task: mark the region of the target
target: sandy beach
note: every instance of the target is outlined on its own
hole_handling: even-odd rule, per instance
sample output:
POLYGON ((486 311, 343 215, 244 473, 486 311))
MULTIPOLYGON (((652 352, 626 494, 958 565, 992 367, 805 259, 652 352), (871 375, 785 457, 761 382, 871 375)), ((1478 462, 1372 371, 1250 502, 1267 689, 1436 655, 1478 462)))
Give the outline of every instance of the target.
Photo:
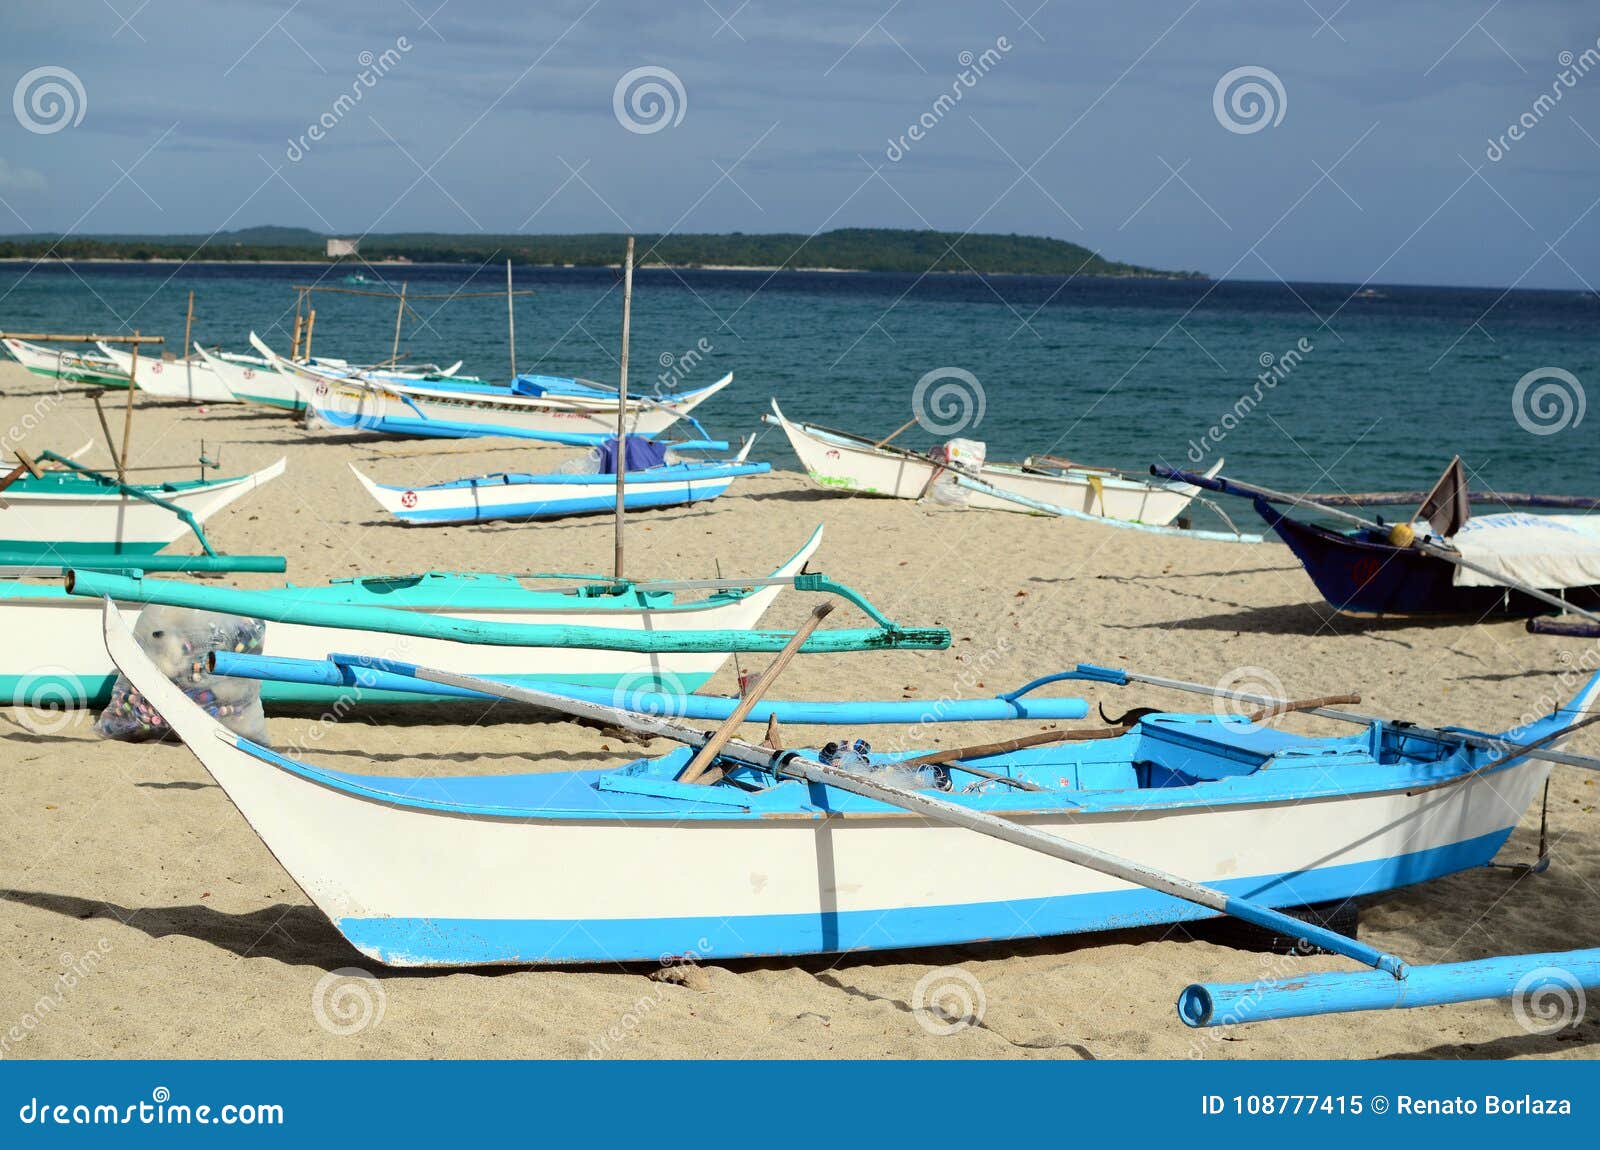
MULTIPOLYGON (((104 742, 83 713, 55 734, 40 735, 0 708, 0 1054, 9 1058, 675 1057, 1154 1058, 1595 1057, 1600 1048, 1600 1006, 1555 1035, 1529 1034, 1504 1001, 1330 1017, 1198 1033, 1177 1021, 1172 1001, 1188 982, 1350 967, 1340 959, 1266 956, 1211 942, 1198 927, 928 950, 720 964, 661 972, 638 968, 532 969, 423 973, 383 970, 359 956, 310 903, 184 746, 104 742), (920 979, 949 967, 982 998, 981 1020, 948 1036, 924 1025, 912 1006, 920 979)), ((716 503, 636 515, 627 534, 629 574, 667 579, 767 573, 822 523, 827 535, 814 567, 860 589, 897 621, 951 628, 951 650, 800 657, 777 692, 788 698, 939 698, 979 672, 970 693, 994 693, 1081 660, 1213 683, 1242 668, 1269 668, 1292 698, 1360 691, 1364 710, 1437 724, 1504 729, 1554 694, 1569 695, 1584 641, 1528 635, 1521 622, 1423 624, 1334 619, 1286 548, 1163 538, 1017 514, 969 511, 821 492, 796 472, 742 479, 716 503)), ((347 468, 352 461, 379 482, 424 483, 488 470, 553 468, 572 451, 511 445, 356 441, 303 431, 285 415, 242 407, 197 408, 138 398, 132 462, 192 477, 201 439, 233 475, 288 457, 287 474, 206 524, 219 550, 287 555, 291 581, 436 569, 601 571, 611 562, 610 518, 415 530, 382 520, 347 468)), ((1552 864, 1541 876, 1484 868, 1364 903, 1362 938, 1418 963, 1600 945, 1600 777, 1556 766, 1548 798, 1552 864)), ((402 775, 598 767, 665 750, 569 722, 531 722, 507 707, 453 706, 358 713, 324 731, 314 757, 335 768, 402 775)), ((109 456, 88 398, 6 364, 0 371, 0 430, 20 429, 6 444, 68 452, 93 439, 85 463, 107 467, 109 456)), ((1200 709, 1183 695, 1078 685, 1113 716, 1137 705, 1200 709)), ((1537 806, 1526 813, 1500 861, 1531 861, 1540 824, 1537 806)), ((764 622, 793 627, 816 599, 786 592, 764 622)), ((947 745, 1021 733, 1016 725, 974 724, 944 738, 947 745)), ((271 717, 273 742, 296 742, 317 714, 271 717)), ((1589 729, 1570 748, 1600 754, 1600 735, 1589 729)), ((707 689, 735 689, 731 662, 707 689)), ((283 576, 235 576, 241 586, 268 586, 283 576)), ((1293 717, 1292 730, 1348 730, 1293 717)), ((582 882, 582 875, 527 875, 527 881, 582 882)), ((118 435, 123 396, 105 398, 118 435)), ((791 746, 824 733, 792 728, 791 746)))

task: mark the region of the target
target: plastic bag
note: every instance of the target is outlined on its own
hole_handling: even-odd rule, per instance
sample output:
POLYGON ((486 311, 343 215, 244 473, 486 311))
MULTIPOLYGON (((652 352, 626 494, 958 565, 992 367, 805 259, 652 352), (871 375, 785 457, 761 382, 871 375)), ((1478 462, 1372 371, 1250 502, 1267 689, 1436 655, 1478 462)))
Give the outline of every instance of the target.
MULTIPOLYGON (((143 608, 134 630, 135 640, 168 679, 180 687, 191 700, 236 733, 264 745, 267 738, 259 681, 213 675, 206 669, 207 655, 215 650, 260 654, 264 643, 265 621, 205 611, 150 605, 143 608)), ((153 706, 119 673, 109 702, 94 727, 102 737, 124 741, 139 741, 163 737, 171 729, 153 706)))
POLYGON ((929 494, 935 502, 952 506, 967 506, 970 492, 956 482, 956 475, 960 473, 976 476, 984 465, 986 454, 985 442, 959 438, 953 439, 934 449, 934 456, 946 465, 935 476, 929 494))

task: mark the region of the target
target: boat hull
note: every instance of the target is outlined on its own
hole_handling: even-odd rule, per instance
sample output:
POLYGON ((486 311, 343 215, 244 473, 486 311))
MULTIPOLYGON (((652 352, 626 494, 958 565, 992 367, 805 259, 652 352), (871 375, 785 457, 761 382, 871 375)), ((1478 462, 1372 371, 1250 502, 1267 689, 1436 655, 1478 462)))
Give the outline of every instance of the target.
MULTIPOLYGON (((334 652, 403 661, 528 685, 550 682, 688 693, 703 685, 729 657, 721 652, 652 653, 481 645, 436 639, 272 622, 267 625, 263 654, 321 661, 334 652)), ((386 606, 491 623, 546 623, 646 631, 740 629, 754 627, 781 588, 765 586, 741 598, 651 609, 581 608, 571 597, 533 591, 507 594, 502 577, 482 577, 492 584, 475 592, 473 576, 461 576, 443 588, 389 588, 381 579, 343 585, 336 595, 329 586, 284 589, 285 596, 301 593, 363 606, 386 606)), ((16 640, 0 648, 0 703, 35 705, 68 700, 82 706, 103 706, 117 674, 104 645, 99 603, 52 586, 0 583, 0 631, 16 640)), ((262 696, 268 703, 307 704, 345 700, 363 703, 439 701, 435 695, 263 681, 262 696)), ((820 532, 774 575, 797 574, 820 544, 820 532)), ((130 621, 142 610, 138 604, 118 604, 130 621)))
POLYGON ((268 365, 231 360, 213 355, 197 345, 196 350, 213 373, 238 401, 294 412, 304 410, 304 404, 292 381, 268 365))
MULTIPOLYGON (((1092 483, 1088 473, 1035 474, 1014 466, 986 464, 978 474, 983 482, 997 489, 1082 514, 1159 526, 1171 525, 1184 511, 1200 489, 1184 484, 1157 485, 1133 482, 1110 475, 1095 475, 1092 483)), ((916 500, 927 495, 938 470, 931 461, 910 453, 882 449, 809 425, 789 421, 779 411, 775 417, 811 479, 825 488, 853 493, 916 500)), ((966 507, 1035 514, 1020 504, 975 491, 966 492, 966 507)))
MULTIPOLYGON (((0 550, 30 557, 27 561, 47 562, 55 552, 138 555, 156 553, 191 530, 170 510, 73 475, 51 472, 43 480, 22 480, 6 490, 0 516, 0 550)), ((283 473, 286 461, 282 460, 252 475, 167 488, 153 485, 146 488, 152 495, 187 511, 201 524, 217 512, 283 473)))
POLYGON ((190 403, 241 403, 205 358, 197 357, 191 360, 165 361, 159 358, 140 356, 136 364, 130 354, 102 344, 101 349, 124 373, 131 373, 138 388, 153 397, 178 400, 190 403))
MULTIPOLYGON (((615 476, 489 476, 460 483, 408 489, 374 483, 352 465, 351 469, 381 507, 404 522, 421 525, 558 518, 575 515, 614 512, 616 501, 615 476)), ((712 500, 723 494, 737 477, 769 471, 767 464, 732 464, 724 466, 700 465, 663 468, 663 477, 652 477, 649 472, 631 473, 624 486, 624 507, 627 511, 683 505, 712 500)))
POLYGON ((116 374, 116 365, 103 357, 85 355, 81 353, 56 350, 14 339, 5 339, 3 344, 16 360, 32 373, 43 377, 113 389, 126 389, 128 380, 125 374, 116 374))
MULTIPOLYGON (((1455 568, 1449 563, 1411 548, 1404 548, 1294 520, 1266 501, 1255 500, 1255 510, 1287 544, 1325 600, 1339 612, 1359 616, 1420 616, 1527 617, 1553 613, 1550 605, 1518 591, 1493 587, 1458 586, 1454 582, 1455 568)), ((1577 606, 1600 606, 1600 587, 1581 587, 1560 592, 1577 606)))

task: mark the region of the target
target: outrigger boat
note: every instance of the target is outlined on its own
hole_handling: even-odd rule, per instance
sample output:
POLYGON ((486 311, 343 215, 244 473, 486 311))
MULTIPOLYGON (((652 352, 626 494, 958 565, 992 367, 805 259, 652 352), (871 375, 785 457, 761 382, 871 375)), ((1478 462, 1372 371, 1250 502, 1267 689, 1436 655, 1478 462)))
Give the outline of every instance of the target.
MULTIPOLYGON (((775 400, 765 422, 781 427, 812 481, 829 490, 916 500, 927 496, 940 476, 948 474, 967 492, 966 503, 969 507, 1136 524, 1148 528, 1170 528, 1201 490, 1190 482, 1158 484, 1121 472, 1062 461, 1028 461, 1021 464, 985 463, 971 470, 957 462, 829 428, 787 419, 775 400)), ((1229 539, 1240 538, 1237 532, 1217 536, 1229 539)), ((1223 466, 1219 459, 1209 475, 1223 466)), ((1247 541, 1259 541, 1259 537, 1242 537, 1247 541)))
POLYGON ((68 551, 109 557, 154 554, 192 530, 208 554, 214 554, 200 526, 211 516, 282 474, 287 464, 283 459, 251 475, 149 484, 129 484, 76 463, 73 459, 46 451, 38 460, 58 464, 60 469, 31 474, 13 471, 11 482, 0 491, 0 549, 14 562, 49 561, 54 554, 68 551))
POLYGON ((1477 516, 1472 502, 1598 510, 1600 500, 1567 496, 1513 495, 1469 491, 1458 457, 1431 492, 1344 496, 1298 495, 1268 489, 1215 474, 1201 476, 1164 468, 1151 469, 1157 474, 1251 500, 1256 511, 1287 544, 1325 600, 1340 613, 1361 617, 1425 617, 1429 616, 1524 617, 1565 610, 1587 620, 1586 628, 1600 622, 1600 521, 1592 514, 1538 515, 1519 512, 1477 516), (1343 509, 1347 505, 1408 505, 1415 508, 1403 522, 1389 524, 1343 509), (1345 525, 1337 529, 1290 517, 1277 503, 1318 513, 1345 525))
POLYGON ((51 348, 10 337, 0 341, 11 355, 30 372, 44 377, 112 389, 123 389, 129 385, 128 374, 107 356, 51 348))
MULTIPOLYGON (((544 519, 614 511, 616 500, 616 446, 614 438, 599 447, 600 471, 592 473, 500 473, 417 487, 405 487, 377 484, 350 463, 350 470, 383 509, 408 524, 439 524, 544 519)), ((745 461, 754 441, 752 436, 732 460, 665 462, 665 446, 650 439, 628 438, 631 461, 624 480, 625 511, 684 505, 716 499, 739 477, 768 473, 770 464, 745 461), (645 452, 653 464, 639 460, 645 452)))
MULTIPOLYGON (((585 381, 522 375, 512 387, 487 391, 410 381, 364 373, 336 374, 280 359, 252 332, 252 345, 293 381, 308 411, 321 423, 337 429, 384 435, 454 438, 503 436, 546 439, 555 442, 591 444, 616 433, 618 394, 585 381)), ((705 388, 657 397, 630 397, 627 408, 628 434, 646 436, 660 434, 731 383, 731 373, 705 388)))
MULTIPOLYGON (((242 401, 297 413, 305 409, 305 404, 291 376, 278 371, 266 357, 224 352, 211 352, 197 344, 195 350, 224 382, 236 398, 242 401)), ((480 381, 455 375, 462 365, 462 360, 449 366, 421 365, 409 370, 391 366, 358 367, 342 359, 313 356, 308 362, 312 368, 333 376, 341 376, 356 372, 370 372, 374 378, 385 381, 427 381, 467 389, 487 386, 480 381)))
MULTIPOLYGON (((1542 788, 1554 761, 1599 768, 1600 762, 1554 750, 1574 729, 1599 720, 1600 674, 1553 714, 1499 736, 1397 723, 1327 707, 1328 700, 1285 701, 1088 665, 1027 685, 1017 695, 1058 680, 1154 684, 1263 706, 1252 716, 1144 712, 1108 730, 935 752, 876 755, 859 742, 810 752, 742 742, 731 733, 751 709, 742 705, 713 733, 670 719, 412 665, 386 663, 386 671, 617 725, 684 744, 671 754, 596 770, 467 777, 399 777, 336 771, 277 753, 223 728, 158 672, 109 603, 103 621, 110 656, 174 729, 310 899, 361 954, 390 966, 643 962, 691 952, 701 959, 795 955, 1059 935, 1230 915, 1361 961, 1389 983, 1390 1007, 1505 993, 1498 980, 1453 981, 1279 908, 1353 899, 1489 863, 1542 788), (1265 720, 1296 709, 1359 725, 1349 737, 1313 738, 1271 729, 1265 720), (580 882, 528 882, 528 875, 582 875, 580 882)), ((1189 988, 1179 1010, 1191 1026, 1221 1021, 1201 988, 1189 988)))
MULTIPOLYGON (((845 595, 868 615, 872 628, 830 630, 812 638, 812 650, 844 650, 948 647, 948 631, 898 627, 856 592, 803 569, 822 541, 820 527, 796 554, 765 578, 654 583, 607 579, 603 576, 437 572, 405 576, 372 577, 254 591, 77 568, 55 586, 19 583, 0 586, 0 627, 18 641, 0 652, 0 700, 26 704, 28 692, 95 703, 106 699, 115 676, 100 635, 95 599, 105 594, 134 612, 145 602, 268 619, 264 654, 275 657, 320 660, 332 649, 371 658, 424 658, 437 665, 523 684, 554 681, 592 687, 689 692, 700 688, 735 651, 776 650, 788 634, 751 630, 781 591, 790 587, 845 595), (49 646, 52 679, 41 679, 36 672, 41 645, 49 646)), ((273 683, 262 692, 267 703, 299 704, 338 700, 348 693, 327 684, 273 683)), ((424 687, 412 692, 367 691, 362 701, 428 701, 438 695, 424 687)))
POLYGON ((125 378, 132 376, 139 390, 157 398, 173 399, 191 403, 241 403, 206 357, 196 354, 187 359, 169 361, 141 355, 136 364, 131 354, 100 343, 98 348, 116 365, 125 378))

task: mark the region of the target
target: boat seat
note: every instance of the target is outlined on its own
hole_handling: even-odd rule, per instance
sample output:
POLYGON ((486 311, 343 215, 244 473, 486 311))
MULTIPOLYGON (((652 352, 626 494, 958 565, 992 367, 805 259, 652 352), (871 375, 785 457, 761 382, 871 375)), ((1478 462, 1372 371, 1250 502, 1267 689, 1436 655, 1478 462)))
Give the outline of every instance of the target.
POLYGON ((1140 743, 1135 758, 1190 778, 1200 780, 1250 774, 1281 752, 1315 744, 1318 740, 1268 727, 1254 727, 1240 720, 1224 720, 1208 716, 1162 714, 1144 717, 1139 727, 1140 743))

